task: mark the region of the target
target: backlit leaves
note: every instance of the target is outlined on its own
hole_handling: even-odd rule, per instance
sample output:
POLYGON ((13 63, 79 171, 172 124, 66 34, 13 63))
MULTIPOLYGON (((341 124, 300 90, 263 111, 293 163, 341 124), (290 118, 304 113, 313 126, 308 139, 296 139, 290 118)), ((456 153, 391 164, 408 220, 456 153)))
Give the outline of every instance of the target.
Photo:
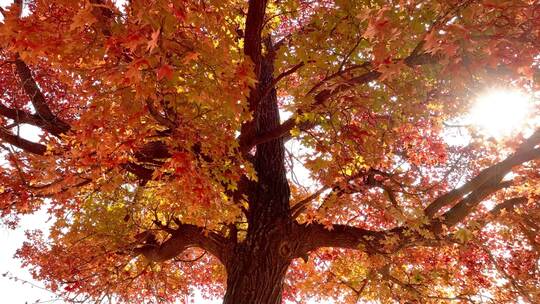
MULTIPOLYGON (((394 234, 382 239, 377 252, 362 243, 354 250, 322 249, 294 261, 286 278, 285 299, 305 302, 306 296, 352 303, 359 301, 438 303, 451 300, 466 303, 488 294, 495 303, 510 303, 518 298, 538 300, 539 194, 538 162, 530 162, 512 171, 516 183, 488 198, 497 206, 509 197, 524 196, 528 202, 493 215, 488 207, 478 207, 458 227, 433 227, 423 210, 429 203, 508 155, 521 142, 523 135, 500 143, 473 138, 467 145, 447 143, 445 122, 463 116, 479 87, 501 84, 539 89, 531 80, 538 70, 540 17, 534 1, 307 1, 287 0, 269 2, 264 20, 262 53, 275 61, 274 77, 280 112, 291 116, 292 127, 283 135, 302 148, 287 155, 293 203, 318 192, 297 217, 300 223, 324 225, 330 232, 338 223, 378 231, 403 226, 403 235, 412 238, 405 247, 394 234), (420 238, 431 242, 417 244, 420 238)), ((244 180, 259 181, 251 160, 256 148, 244 150, 238 140, 243 124, 256 118, 246 101, 258 84, 255 62, 243 53, 245 21, 248 1, 130 1, 120 10, 110 1, 37 0, 26 6, 28 13, 20 19, 15 6, 6 9, 0 29, 0 64, 1 104, 7 108, 36 113, 12 62, 18 58, 27 63, 53 114, 71 126, 68 132, 53 134, 42 123, 36 141, 46 147, 44 155, 33 155, 2 142, 5 163, 0 167, 0 205, 4 222, 14 226, 17 214, 27 214, 45 205, 56 219, 48 239, 33 231, 18 255, 47 286, 65 296, 88 295, 94 300, 109 294, 129 304, 153 300, 170 303, 196 286, 208 296, 222 296, 225 279, 224 269, 213 256, 192 248, 177 259, 157 264, 132 252, 144 244, 165 242, 170 236, 155 223, 177 228, 177 221, 202 227, 205 232, 230 237, 236 228, 241 242, 245 236, 248 196, 239 195, 244 180)), ((0 121, 2 129, 19 135, 20 123, 3 112, 0 121)))

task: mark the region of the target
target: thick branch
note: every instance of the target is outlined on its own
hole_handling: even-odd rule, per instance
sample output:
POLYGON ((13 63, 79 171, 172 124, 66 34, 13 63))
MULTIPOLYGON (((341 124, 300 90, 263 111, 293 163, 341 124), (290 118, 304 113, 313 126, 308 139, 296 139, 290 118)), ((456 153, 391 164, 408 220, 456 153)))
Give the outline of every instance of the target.
POLYGON ((464 218, 468 216, 475 207, 492 194, 503 188, 510 186, 512 182, 499 182, 504 176, 498 176, 492 181, 479 188, 472 192, 453 207, 445 213, 443 214, 442 219, 443 219, 442 223, 448 227, 452 227, 463 220, 464 218))
POLYGON ((143 166, 132 162, 124 164, 121 166, 127 171, 135 175, 136 176, 145 184, 150 180, 152 179, 153 173, 154 171, 143 166))
POLYGON ((497 216, 498 215, 504 210, 508 212, 514 209, 515 206, 523 204, 527 202, 527 198, 525 197, 517 197, 515 198, 509 199, 495 206, 490 212, 493 216, 497 216))
POLYGON ((110 24, 114 19, 114 11, 107 7, 107 1, 103 0, 90 0, 90 3, 94 6, 92 9, 92 13, 98 21, 97 24, 101 31, 104 36, 108 37, 111 35, 110 24))
POLYGON ((207 232, 202 228, 194 225, 186 224, 180 224, 177 230, 173 230, 170 238, 160 244, 148 244, 142 247, 134 249, 134 253, 143 255, 149 260, 155 262, 160 262, 172 259, 179 255, 187 249, 193 247, 199 247, 209 252, 219 259, 225 265, 229 257, 229 252, 231 245, 229 240, 215 233, 207 232))
MULTIPOLYGON (((28 123, 39 127, 57 136, 67 133, 72 127, 53 114, 46 102, 45 97, 32 75, 31 71, 24 61, 18 58, 15 61, 18 74, 24 90, 31 100, 37 114, 30 114, 24 111, 8 108, 0 104, 0 115, 14 120, 18 123, 28 123)), ((14 135, 7 131, 1 131, 0 137, 9 143, 25 151, 40 155, 44 154, 46 150, 45 146, 40 144, 34 143, 14 135)), ((141 161, 147 161, 152 159, 169 157, 170 155, 164 145, 152 142, 145 146, 140 151, 136 153, 136 157, 141 161)), ((144 167, 144 166, 134 163, 127 163, 123 167, 129 172, 134 174, 143 181, 147 181, 152 178, 153 170, 144 167)))
POLYGON ((250 0, 247 14, 245 31, 244 46, 244 53, 251 58, 256 67, 255 70, 256 76, 260 70, 261 54, 261 34, 267 2, 266 0, 250 0))
POLYGON ((513 167, 522 163, 539 157, 537 149, 530 150, 540 142, 540 130, 537 130, 533 135, 520 145, 516 152, 501 162, 485 169, 481 171, 478 175, 462 186, 451 191, 439 197, 434 201, 425 209, 425 213, 428 218, 433 218, 440 209, 451 204, 465 195, 477 189, 489 181, 500 177, 504 177, 513 167))
MULTIPOLYGON (((415 243, 430 241, 416 230, 412 230, 405 227, 397 227, 389 230, 379 231, 372 231, 345 225, 334 225, 329 229, 319 224, 312 225, 297 225, 296 231, 305 243, 299 254, 321 247, 334 247, 365 250, 370 253, 390 251, 415 243), (385 241, 392 241, 392 248, 384 248, 385 241), (396 238, 394 241, 389 238, 396 238)), ((455 200, 462 198, 458 203, 439 218, 435 218, 422 228, 433 232, 435 237, 442 232, 443 225, 450 228, 463 220, 487 197, 499 190, 509 186, 512 182, 502 182, 503 178, 512 168, 525 162, 540 158, 540 148, 534 148, 540 139, 540 129, 519 146, 516 152, 504 160, 484 170, 462 187, 469 190, 460 196, 455 200)), ((522 202, 524 198, 516 198, 500 205, 491 213, 496 215, 501 210, 522 202)))
MULTIPOLYGON (((261 35, 263 26, 267 0, 250 0, 247 14, 244 41, 244 54, 250 58, 254 65, 254 73, 258 82, 255 86, 251 87, 248 100, 249 111, 257 115, 257 108, 262 99, 261 97, 263 93, 264 87, 261 83, 262 53, 262 39, 261 35)), ((241 143, 245 142, 245 138, 250 138, 256 136, 256 126, 257 124, 256 119, 243 123, 240 136, 238 140, 241 143)))
POLYGON ((2 128, 0 128, 0 138, 4 141, 18 148, 31 153, 38 155, 44 155, 47 149, 45 145, 33 142, 22 138, 9 132, 2 128))
POLYGON ((47 105, 45 97, 41 91, 32 75, 30 70, 26 63, 19 58, 15 60, 18 74, 24 90, 29 97, 36 111, 38 117, 42 119, 44 123, 43 128, 53 134, 57 136, 70 130, 70 126, 56 117, 51 111, 48 105, 47 105))
POLYGON ((331 247, 353 249, 361 249, 371 254, 383 252, 383 248, 381 248, 380 243, 386 236, 390 236, 400 234, 403 229, 402 228, 385 231, 373 231, 346 225, 334 225, 329 229, 323 225, 319 224, 308 224, 310 225, 297 224, 295 227, 295 233, 304 241, 299 249, 298 256, 302 255, 306 252, 314 250, 321 247, 331 247))
POLYGON ((43 127, 44 123, 42 119, 38 116, 29 113, 25 111, 10 108, 0 103, 0 115, 13 120, 17 124, 30 124, 39 127, 43 127))
POLYGON ((160 114, 158 110, 154 107, 153 102, 152 100, 148 99, 147 98, 146 103, 149 112, 154 119, 159 123, 168 128, 172 130, 176 128, 176 124, 172 121, 170 120, 166 117, 160 114))

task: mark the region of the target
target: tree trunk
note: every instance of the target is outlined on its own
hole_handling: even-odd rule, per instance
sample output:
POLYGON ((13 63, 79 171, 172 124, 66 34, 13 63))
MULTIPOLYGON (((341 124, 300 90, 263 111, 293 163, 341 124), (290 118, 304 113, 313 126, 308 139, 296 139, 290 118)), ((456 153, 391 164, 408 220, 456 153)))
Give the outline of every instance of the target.
MULTIPOLYGON (((257 172, 258 181, 251 184, 248 191, 249 209, 247 215, 248 226, 246 239, 237 244, 233 257, 226 266, 227 272, 227 289, 224 299, 224 304, 281 304, 283 280, 288 267, 291 261, 291 251, 293 247, 288 238, 292 224, 289 205, 290 190, 286 176, 286 169, 284 163, 284 156, 285 152, 283 139, 278 138, 257 146, 254 158, 254 165, 257 172)), ((280 122, 276 91, 273 86, 273 57, 263 57, 259 78, 258 89, 253 94, 259 99, 254 117, 255 133, 261 134, 279 126, 280 122)), ((269 50, 273 47, 269 42, 267 46, 269 50)))
POLYGON ((228 267, 227 271, 228 275, 227 282, 227 288, 223 303, 226 304, 281 304, 281 300, 283 281, 286 272, 290 261, 280 256, 278 248, 268 248, 271 246, 264 246, 255 253, 245 250, 243 254, 236 256, 236 263, 228 267))

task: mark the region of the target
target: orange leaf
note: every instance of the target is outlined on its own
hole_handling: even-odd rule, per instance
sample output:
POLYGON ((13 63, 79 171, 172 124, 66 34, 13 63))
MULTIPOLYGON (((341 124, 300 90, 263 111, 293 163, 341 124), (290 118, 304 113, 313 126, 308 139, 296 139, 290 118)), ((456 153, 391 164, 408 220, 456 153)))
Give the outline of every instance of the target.
POLYGON ((161 66, 157 72, 157 78, 158 80, 162 80, 164 78, 171 80, 173 77, 174 71, 170 65, 166 64, 165 64, 161 66))

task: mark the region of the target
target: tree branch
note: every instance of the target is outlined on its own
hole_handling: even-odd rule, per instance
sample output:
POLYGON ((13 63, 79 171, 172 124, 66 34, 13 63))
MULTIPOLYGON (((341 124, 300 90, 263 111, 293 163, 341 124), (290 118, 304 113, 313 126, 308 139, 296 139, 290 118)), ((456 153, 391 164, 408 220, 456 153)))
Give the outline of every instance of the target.
POLYGON ((289 69, 283 72, 274 79, 271 84, 267 86, 267 87, 261 96, 261 100, 267 97, 277 84, 280 80, 294 73, 299 69, 305 65, 305 63, 304 62, 300 62, 289 69))
MULTIPOLYGON (((287 141, 291 136, 290 131, 296 127, 302 130, 309 129, 315 126, 315 123, 311 122, 306 122, 296 123, 296 117, 301 115, 304 111, 298 110, 295 116, 290 118, 274 129, 250 138, 244 139, 241 143, 240 151, 248 151, 255 146, 277 138, 283 137, 287 141)), ((310 110, 314 110, 323 105, 331 98, 337 95, 353 88, 359 85, 366 84, 379 78, 383 74, 376 70, 371 70, 362 74, 347 80, 346 82, 334 87, 331 89, 325 89, 317 93, 313 98, 313 102, 310 107, 310 110)), ((407 66, 412 67, 420 65, 436 63, 438 61, 438 57, 428 54, 423 54, 415 55, 413 54, 403 60, 407 66)))
POLYGON ((329 228, 317 223, 308 225, 302 224, 295 224, 294 235, 298 235, 303 241, 300 246, 297 256, 299 257, 308 252, 321 247, 329 247, 353 249, 361 249, 370 254, 380 253, 383 252, 380 242, 386 237, 399 233, 403 229, 396 229, 385 231, 374 231, 346 225, 333 225, 329 228))
POLYGON ((504 210, 508 212, 512 210, 518 205, 519 205, 523 204, 527 202, 527 198, 525 197, 517 197, 515 198, 509 199, 495 206, 489 213, 494 216, 498 215, 504 210))
POLYGON ((4 141, 24 151, 32 153, 36 155, 44 155, 47 149, 48 148, 44 145, 27 140, 11 133, 3 128, 0 128, 0 138, 4 141))
MULTIPOLYGON (((248 105, 249 111, 256 115, 258 105, 261 101, 264 88, 261 84, 261 80, 262 56, 262 38, 261 36, 267 2, 267 0, 249 0, 249 4, 246 21, 244 40, 244 54, 249 57, 254 65, 254 73, 258 83, 249 89, 248 105)), ((243 123, 241 129, 241 133, 238 139, 242 144, 244 142, 246 137, 249 138, 255 136, 256 130, 255 131, 256 121, 252 120, 243 123)), ((271 41, 267 44, 271 47, 271 41)), ((244 152, 250 151, 240 149, 244 152)))
POLYGON ((176 221, 179 227, 171 232, 171 237, 160 244, 147 244, 141 247, 133 249, 133 252, 138 255, 142 255, 149 260, 153 262, 160 262, 172 259, 179 255, 187 249, 193 247, 198 247, 206 250, 219 259, 225 265, 230 257, 231 244, 228 239, 216 233, 206 231, 202 228, 191 224, 183 224, 176 221))
MULTIPOLYGON (((364 250, 369 253, 394 251, 408 245, 432 241, 414 229, 403 226, 387 230, 373 231, 346 225, 334 225, 329 227, 319 224, 303 225, 298 223, 295 227, 297 236, 305 242, 299 253, 298 257, 306 252, 322 247, 334 247, 364 250)), ((540 158, 540 148, 534 148, 540 141, 540 129, 519 146, 515 153, 504 160, 482 171, 462 187, 470 191, 459 190, 460 195, 455 200, 462 198, 459 202, 439 218, 434 218, 421 228, 432 232, 435 238, 439 238, 439 234, 443 232, 443 226, 450 228, 463 220, 488 196, 503 188, 510 186, 511 182, 501 181, 512 168, 525 162, 540 158)), ((505 202, 495 208, 492 214, 497 214, 502 210, 523 202, 524 198, 516 198, 505 202)))
POLYGON ((499 182, 505 175, 496 178, 492 181, 479 188, 472 192, 453 207, 442 215, 442 223, 448 227, 452 227, 463 220, 464 218, 468 216, 475 207, 486 198, 499 190, 507 187, 511 185, 511 182, 499 182))
POLYGON ((300 214, 304 212, 308 204, 310 203, 319 197, 322 193, 328 189, 328 188, 329 187, 325 186, 316 191, 316 192, 301 200, 291 207, 290 211, 291 213, 291 218, 296 219, 300 214))
POLYGON ((122 168, 138 177, 141 180, 141 184, 145 184, 152 179, 153 174, 154 170, 149 169, 141 165, 131 162, 122 165, 122 168))
POLYGON ((17 15, 19 18, 22 17, 23 10, 24 6, 24 1, 22 0, 14 0, 13 5, 15 5, 17 9, 18 10, 17 15))
POLYGON ((155 107, 152 101, 153 100, 147 99, 146 102, 147 107, 149 112, 154 119, 158 122, 164 126, 169 128, 170 129, 174 129, 177 127, 175 123, 159 113, 159 112, 155 107))
POLYGON ((51 111, 46 101, 45 97, 41 91, 32 75, 30 70, 26 63, 19 58, 18 57, 15 61, 17 72, 24 90, 29 97, 36 111, 36 116, 40 118, 43 122, 43 128, 56 136, 67 132, 70 130, 70 126, 55 116, 51 111))
POLYGON ((486 183, 487 181, 503 177, 515 166, 538 157, 538 150, 530 150, 540 143, 540 129, 519 146, 515 153, 510 156, 503 161, 497 164, 482 170, 478 175, 462 186, 451 191, 439 197, 434 201, 425 209, 425 213, 428 218, 433 218, 440 209, 451 204, 465 195, 477 189, 486 183))
POLYGON ((261 56, 261 35, 267 2, 267 0, 250 0, 246 20, 244 43, 244 53, 249 56, 255 65, 255 73, 257 77, 260 70, 261 56))
MULTIPOLYGON (((30 114, 24 111, 8 108, 0 104, 0 115, 14 120, 19 123, 28 123, 39 127, 57 136, 70 132, 71 126, 61 120, 53 114, 46 102, 45 97, 32 75, 31 70, 22 59, 18 58, 15 61, 18 74, 24 90, 29 97, 35 109, 37 114, 30 114)), ((14 135, 7 131, 1 129, 0 137, 9 143, 25 151, 39 155, 43 155, 46 150, 46 146, 31 142, 14 135)), ((166 148, 161 145, 150 143, 140 150, 136 155, 142 158, 141 161, 158 158, 165 158, 170 156, 166 148)), ((152 179, 153 170, 146 168, 142 165, 131 162, 123 165, 123 168, 134 174, 144 182, 152 179)), ((153 114, 159 115, 153 105, 149 106, 149 111, 153 114)))
POLYGON ((13 120, 17 124, 30 124, 39 127, 44 127, 44 121, 40 117, 22 110, 13 109, 6 106, 0 103, 0 115, 13 120))

